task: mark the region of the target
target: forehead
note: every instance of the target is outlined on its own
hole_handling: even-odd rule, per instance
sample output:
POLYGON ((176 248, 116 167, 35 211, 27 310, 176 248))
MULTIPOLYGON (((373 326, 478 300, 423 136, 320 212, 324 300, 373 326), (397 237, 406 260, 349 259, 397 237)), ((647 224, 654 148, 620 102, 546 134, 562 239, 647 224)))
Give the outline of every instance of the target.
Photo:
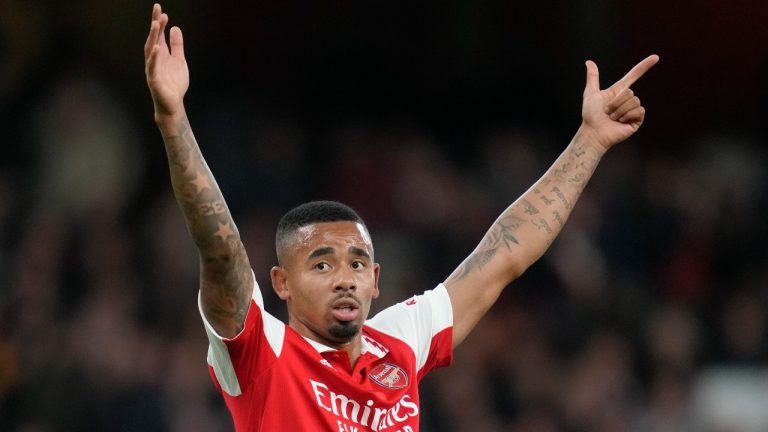
POLYGON ((344 248, 351 246, 362 248, 372 254, 372 242, 369 234, 367 230, 362 224, 349 221, 342 221, 338 222, 326 222, 312 224, 296 229, 293 235, 294 250, 309 253, 316 248, 325 246, 344 248))

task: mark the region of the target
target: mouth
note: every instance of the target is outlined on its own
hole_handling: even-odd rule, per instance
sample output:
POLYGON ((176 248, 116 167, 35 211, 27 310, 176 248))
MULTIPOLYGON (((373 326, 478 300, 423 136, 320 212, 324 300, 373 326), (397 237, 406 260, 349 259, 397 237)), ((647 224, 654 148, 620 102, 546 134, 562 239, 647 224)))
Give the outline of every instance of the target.
POLYGON ((347 322, 355 320, 359 315, 360 308, 354 300, 350 298, 342 298, 333 302, 332 307, 332 314, 335 319, 342 322, 347 322))

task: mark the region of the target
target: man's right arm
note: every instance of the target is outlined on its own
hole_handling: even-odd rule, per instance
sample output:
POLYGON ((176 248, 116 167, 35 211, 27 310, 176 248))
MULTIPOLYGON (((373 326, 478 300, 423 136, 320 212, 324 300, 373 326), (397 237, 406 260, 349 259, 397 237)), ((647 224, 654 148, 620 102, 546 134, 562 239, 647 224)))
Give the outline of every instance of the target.
POLYGON ((189 85, 189 73, 184 56, 182 35, 178 26, 170 30, 170 49, 165 40, 164 31, 168 21, 167 15, 162 13, 160 6, 156 4, 153 9, 150 31, 145 47, 145 60, 147 80, 155 108, 155 119, 164 140, 174 194, 186 220, 188 229, 200 253, 201 267, 201 293, 203 310, 208 320, 220 336, 232 338, 242 330, 253 289, 253 277, 249 261, 237 229, 221 192, 204 159, 192 132, 183 104, 183 97, 189 85))

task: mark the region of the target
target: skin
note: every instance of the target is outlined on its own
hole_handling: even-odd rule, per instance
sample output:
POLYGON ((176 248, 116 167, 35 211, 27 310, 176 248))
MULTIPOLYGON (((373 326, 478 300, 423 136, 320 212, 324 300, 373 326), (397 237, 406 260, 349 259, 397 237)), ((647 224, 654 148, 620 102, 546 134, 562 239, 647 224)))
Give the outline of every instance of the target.
MULTIPOLYGON (((506 287, 541 256, 559 233, 605 152, 637 131, 644 121, 645 109, 630 87, 660 59, 653 54, 637 64, 621 79, 606 89, 600 89, 598 68, 594 62, 586 61, 586 79, 582 107, 582 124, 565 150, 539 180, 497 218, 475 249, 444 282, 451 300, 454 320, 453 347, 461 343, 506 287)), ((192 134, 183 104, 183 98, 189 86, 189 72, 185 58, 182 33, 178 27, 171 27, 167 43, 165 35, 168 17, 157 4, 153 8, 150 30, 144 49, 147 81, 154 104, 156 122, 164 139, 174 193, 200 254, 203 312, 220 335, 233 338, 242 329, 253 288, 250 263, 229 210, 192 134)), ((287 303, 290 326, 304 336, 330 346, 347 350, 353 366, 360 354, 361 339, 359 331, 346 338, 331 329, 347 326, 360 326, 367 316, 371 301, 378 296, 379 265, 373 262, 373 249, 367 231, 357 224, 346 221, 311 225, 297 230, 293 250, 280 251, 281 265, 270 270, 275 293, 287 303), (333 311, 334 302, 344 298, 360 308, 350 323, 340 323, 333 311), (327 252, 313 257, 313 253, 322 249, 327 252)))

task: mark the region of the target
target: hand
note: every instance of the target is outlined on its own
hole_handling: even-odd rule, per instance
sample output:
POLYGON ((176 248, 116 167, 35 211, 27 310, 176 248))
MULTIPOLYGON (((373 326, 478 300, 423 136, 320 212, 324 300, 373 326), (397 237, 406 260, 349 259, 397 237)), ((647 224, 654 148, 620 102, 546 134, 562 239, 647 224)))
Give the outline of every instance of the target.
POLYGON ((630 88, 633 83, 647 72, 660 58, 656 55, 651 55, 643 60, 634 67, 622 78, 610 87, 604 90, 600 90, 598 67, 591 61, 586 61, 587 75, 583 99, 582 114, 583 121, 580 129, 606 150, 618 143, 626 139, 639 129, 643 122, 645 115, 645 109, 641 104, 639 99, 630 88))
POLYGON ((150 31, 144 47, 145 69, 147 81, 154 103, 156 119, 163 116, 176 116, 183 113, 183 98, 189 86, 189 71, 185 60, 182 34, 180 29, 174 26, 170 30, 170 50, 165 37, 165 29, 168 22, 168 15, 162 12, 160 4, 154 4, 150 31))

